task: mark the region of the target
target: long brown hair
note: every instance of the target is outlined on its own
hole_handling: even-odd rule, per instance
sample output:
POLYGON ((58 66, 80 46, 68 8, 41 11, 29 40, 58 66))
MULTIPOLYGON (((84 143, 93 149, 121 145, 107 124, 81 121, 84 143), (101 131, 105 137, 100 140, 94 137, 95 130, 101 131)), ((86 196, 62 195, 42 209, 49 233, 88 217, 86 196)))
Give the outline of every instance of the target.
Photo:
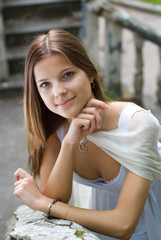
POLYGON ((40 35, 32 42, 29 48, 25 63, 25 77, 24 100, 24 105, 25 121, 28 132, 28 140, 29 160, 28 165, 30 169, 35 178, 39 173, 41 164, 41 160, 43 152, 45 148, 48 137, 62 125, 65 120, 63 117, 56 114, 52 112, 46 107, 39 94, 36 85, 34 77, 34 68, 37 63, 41 60, 52 54, 56 53, 63 54, 72 64, 81 69, 86 73, 88 77, 93 77, 95 86, 92 91, 96 99, 104 100, 100 85, 100 81, 97 70, 92 62, 88 56, 86 51, 78 39, 69 33, 63 30, 51 30, 46 34, 40 35))

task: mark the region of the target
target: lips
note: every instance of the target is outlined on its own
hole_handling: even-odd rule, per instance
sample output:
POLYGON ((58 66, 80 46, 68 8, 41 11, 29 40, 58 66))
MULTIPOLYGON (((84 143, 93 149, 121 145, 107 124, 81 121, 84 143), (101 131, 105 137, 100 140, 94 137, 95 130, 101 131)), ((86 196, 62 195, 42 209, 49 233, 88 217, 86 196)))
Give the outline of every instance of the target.
POLYGON ((74 101, 75 96, 71 98, 64 101, 60 103, 55 104, 58 106, 65 106, 72 102, 73 99, 74 101))

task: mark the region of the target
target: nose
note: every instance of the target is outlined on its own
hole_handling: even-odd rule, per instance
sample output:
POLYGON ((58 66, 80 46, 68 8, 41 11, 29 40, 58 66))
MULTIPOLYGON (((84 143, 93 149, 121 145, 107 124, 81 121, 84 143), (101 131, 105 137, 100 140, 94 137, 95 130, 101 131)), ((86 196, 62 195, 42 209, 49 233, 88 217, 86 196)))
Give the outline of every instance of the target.
POLYGON ((66 87, 65 87, 63 83, 56 81, 55 80, 53 87, 53 94, 55 98, 66 94, 68 91, 66 87))

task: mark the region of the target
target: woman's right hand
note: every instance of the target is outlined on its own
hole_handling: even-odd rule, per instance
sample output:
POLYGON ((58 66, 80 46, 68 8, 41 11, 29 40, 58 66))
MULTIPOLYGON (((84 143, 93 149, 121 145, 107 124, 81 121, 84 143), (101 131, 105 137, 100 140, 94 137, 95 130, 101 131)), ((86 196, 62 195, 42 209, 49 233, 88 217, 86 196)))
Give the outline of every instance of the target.
POLYGON ((108 105, 106 104, 102 101, 95 99, 90 99, 79 114, 72 119, 68 132, 66 135, 65 140, 66 140, 72 144, 76 144, 80 142, 81 139, 95 131, 101 128, 102 119, 103 117, 103 113, 105 109, 108 109, 108 105))
POLYGON ((22 200, 24 204, 25 204, 29 207, 34 210, 39 210, 39 205, 40 207, 41 203, 47 201, 47 198, 41 193, 37 184, 34 178, 29 174, 25 171, 23 169, 19 168, 14 174, 16 181, 14 185, 15 187, 14 191, 14 195, 22 200))

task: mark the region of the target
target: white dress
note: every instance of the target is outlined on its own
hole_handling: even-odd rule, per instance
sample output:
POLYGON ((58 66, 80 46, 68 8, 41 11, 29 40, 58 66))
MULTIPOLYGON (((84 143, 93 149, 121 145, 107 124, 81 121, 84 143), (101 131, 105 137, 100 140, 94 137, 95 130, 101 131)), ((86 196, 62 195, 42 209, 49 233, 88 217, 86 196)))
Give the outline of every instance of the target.
MULTIPOLYGON (((149 192, 144 209, 138 224, 132 236, 131 240, 161 240, 161 180, 152 180, 149 192)), ((82 184, 91 187, 91 197, 90 208, 101 210, 108 210, 113 209, 116 207, 120 191, 124 182, 125 177, 127 172, 127 168, 125 166, 121 165, 119 173, 117 177, 112 180, 108 182, 103 179, 104 178, 99 178, 95 180, 90 180, 82 178, 78 174, 74 173, 74 180, 80 184, 82 184)), ((136 111, 143 110, 146 112, 148 112, 137 105, 133 103, 127 103, 120 114, 118 125, 118 130, 122 126, 126 126, 128 122, 136 111)), ((64 131, 61 127, 57 132, 57 133, 61 142, 64 136, 64 131)), ((98 237, 103 240, 113 240, 117 238, 114 238, 98 234, 98 237)), ((161 164, 161 152, 157 151, 160 153, 156 156, 159 158, 157 164, 161 164)), ((158 141, 158 150, 161 150, 161 145, 158 141)), ((160 168, 159 173, 161 176, 160 168)), ((115 132, 115 130, 109 132, 115 132)), ((89 140, 93 140, 89 138, 89 140)), ((159 178, 157 174, 157 178, 159 178)))

